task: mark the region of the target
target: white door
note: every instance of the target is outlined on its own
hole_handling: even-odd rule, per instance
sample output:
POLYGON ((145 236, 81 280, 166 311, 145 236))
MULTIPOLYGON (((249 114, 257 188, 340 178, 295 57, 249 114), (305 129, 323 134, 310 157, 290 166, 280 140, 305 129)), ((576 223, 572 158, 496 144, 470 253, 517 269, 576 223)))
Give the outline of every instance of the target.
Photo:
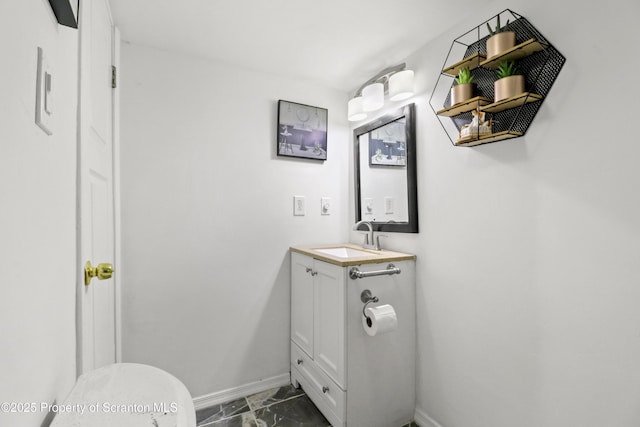
POLYGON ((85 266, 88 261, 95 266, 101 263, 113 263, 115 247, 113 173, 113 98, 111 77, 113 60, 113 27, 108 0, 82 0, 79 9, 80 54, 79 145, 79 267, 77 320, 78 338, 78 375, 116 361, 116 321, 115 286, 113 277, 102 280, 92 279, 89 285, 85 284, 85 266))

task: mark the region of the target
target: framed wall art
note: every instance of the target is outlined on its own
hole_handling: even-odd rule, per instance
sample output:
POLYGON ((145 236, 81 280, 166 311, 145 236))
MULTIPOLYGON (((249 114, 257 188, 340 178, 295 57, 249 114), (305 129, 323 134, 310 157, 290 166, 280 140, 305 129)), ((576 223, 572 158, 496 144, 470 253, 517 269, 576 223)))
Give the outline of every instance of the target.
POLYGON ((282 100, 278 100, 277 144, 277 155, 282 156, 304 158, 325 161, 327 157, 327 136, 328 110, 324 108, 311 106, 282 100))
POLYGON ((403 117, 369 132, 369 164, 372 166, 393 166, 406 167, 406 143, 405 118, 403 117))

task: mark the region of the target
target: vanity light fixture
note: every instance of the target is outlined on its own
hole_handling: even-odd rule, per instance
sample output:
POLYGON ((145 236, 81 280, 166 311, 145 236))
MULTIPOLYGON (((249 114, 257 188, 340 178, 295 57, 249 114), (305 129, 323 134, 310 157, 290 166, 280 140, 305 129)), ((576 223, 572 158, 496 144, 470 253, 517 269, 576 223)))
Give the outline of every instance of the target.
POLYGON ((348 121, 359 121, 365 119, 367 116, 363 109, 363 96, 357 96, 353 98, 348 102, 348 121))
POLYGON ((389 95, 389 100, 394 101, 398 101, 406 99, 413 96, 413 83, 414 71, 406 69, 406 63, 387 68, 366 82, 356 91, 354 96, 348 103, 348 121, 359 121, 366 118, 368 112, 376 111, 384 106, 385 98, 385 93, 389 95))
POLYGON ((369 112, 378 110, 384 106, 384 95, 385 91, 384 84, 376 82, 368 85, 362 89, 363 104, 363 108, 364 112, 369 112))
POLYGON ((414 94, 413 83, 414 74, 413 70, 403 70, 390 76, 388 84, 389 99, 392 101, 399 101, 410 98, 414 94))

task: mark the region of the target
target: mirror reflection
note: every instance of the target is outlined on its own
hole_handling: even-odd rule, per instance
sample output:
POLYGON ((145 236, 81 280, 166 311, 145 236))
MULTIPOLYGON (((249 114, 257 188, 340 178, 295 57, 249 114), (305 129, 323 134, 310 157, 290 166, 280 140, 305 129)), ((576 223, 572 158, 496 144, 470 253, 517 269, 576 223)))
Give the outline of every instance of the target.
POLYGON ((415 162, 415 121, 413 115, 414 103, 354 130, 354 139, 356 150, 355 178, 356 184, 356 221, 362 220, 371 222, 376 231, 417 232, 417 200, 415 162))
POLYGON ((403 117, 397 120, 359 136, 361 194, 362 202, 360 209, 360 216, 363 221, 387 221, 408 222, 408 213, 406 169, 406 146, 405 129, 406 121, 403 117))

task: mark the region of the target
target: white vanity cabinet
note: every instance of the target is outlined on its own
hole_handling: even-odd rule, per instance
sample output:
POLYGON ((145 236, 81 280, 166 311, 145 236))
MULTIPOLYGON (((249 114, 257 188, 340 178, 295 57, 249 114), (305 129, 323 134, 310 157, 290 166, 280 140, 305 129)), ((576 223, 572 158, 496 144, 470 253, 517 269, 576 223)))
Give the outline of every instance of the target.
MULTIPOLYGON (((344 390, 345 386, 345 282, 343 268, 296 253, 292 253, 292 282, 297 283, 292 288, 292 331, 291 340, 324 371, 339 386, 344 390)), ((331 388, 329 383, 322 386, 331 388)))
MULTIPOLYGON (((292 294, 291 339, 319 368, 326 373, 337 386, 344 390, 345 386, 345 285, 344 268, 320 261, 298 253, 292 252, 292 264, 292 294)), ((323 384, 320 390, 325 389, 331 390, 331 384, 323 384)), ((299 363, 296 357, 296 365, 302 365, 303 361, 299 363)))
POLYGON ((300 385, 333 426, 398 427, 412 421, 415 405, 415 263, 414 256, 388 252, 397 256, 392 263, 401 269, 401 274, 392 276, 387 275, 357 279, 349 278, 349 269, 355 267, 364 272, 388 268, 389 261, 376 262, 375 258, 361 264, 356 264, 328 256, 318 256, 307 248, 296 247, 291 250, 291 380, 296 387, 300 385), (398 330, 370 337, 362 325, 364 304, 359 296, 367 288, 380 301, 369 305, 392 304, 397 313, 398 330))
POLYGON ((313 358, 314 340, 314 333, 313 329, 314 321, 314 288, 315 274, 313 269, 314 259, 295 253, 291 253, 291 281, 296 284, 291 289, 291 340, 302 350, 309 356, 313 358))

